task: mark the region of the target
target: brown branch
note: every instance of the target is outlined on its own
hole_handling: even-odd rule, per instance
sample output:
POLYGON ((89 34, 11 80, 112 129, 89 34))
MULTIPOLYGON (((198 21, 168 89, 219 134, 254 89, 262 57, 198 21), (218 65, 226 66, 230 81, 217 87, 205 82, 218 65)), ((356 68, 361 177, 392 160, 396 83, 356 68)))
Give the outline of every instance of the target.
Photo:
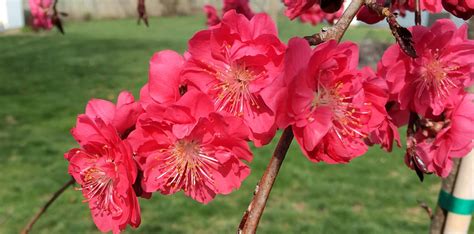
POLYGON ((289 147, 293 139, 293 135, 292 128, 288 126, 284 131, 281 137, 270 161, 265 172, 256 188, 253 199, 249 205, 247 210, 244 214, 238 229, 238 233, 244 233, 246 234, 251 233, 255 233, 270 193, 274 183, 277 175, 285 157, 289 147))
POLYGON ((61 20, 60 15, 63 16, 67 16, 67 13, 61 12, 60 13, 57 9, 58 0, 55 0, 52 9, 53 9, 53 13, 51 18, 52 20, 53 25, 60 31, 60 33, 64 35, 65 33, 63 25, 61 20))
POLYGON ((333 27, 327 28, 322 28, 321 32, 308 36, 304 37, 310 45, 317 45, 325 41, 333 39, 340 41, 353 19, 363 5, 366 6, 374 12, 386 18, 387 23, 388 23, 392 33, 400 47, 408 56, 415 58, 417 57, 413 44, 411 32, 407 29, 403 27, 397 22, 396 15, 392 13, 388 7, 385 7, 378 4, 373 0, 353 0, 340 19, 333 27))
POLYGON ((421 7, 420 0, 415 0, 415 25, 421 25, 421 7))
POLYGON ((304 37, 310 45, 317 45, 325 41, 333 39, 339 41, 340 41, 345 32, 356 15, 365 2, 365 0, 353 0, 348 7, 341 17, 333 27, 327 28, 323 28, 320 32, 313 35, 304 37))
POLYGON ((412 35, 410 31, 404 27, 403 27, 397 22, 397 18, 395 14, 393 14, 389 8, 381 6, 372 0, 366 0, 366 6, 381 16, 384 16, 391 30, 392 34, 395 38, 400 47, 404 53, 413 58, 417 58, 416 50, 415 50, 412 39, 412 35))
POLYGON ((420 201, 418 199, 418 203, 421 208, 425 210, 427 214, 430 219, 430 221, 433 217, 433 213, 431 208, 426 202, 420 201))
POLYGON ((138 0, 137 6, 138 18, 137 24, 141 24, 140 23, 143 19, 144 24, 148 27, 149 26, 147 12, 146 14, 146 9, 145 0, 138 0))
MULTIPOLYGON (((438 205, 433 216, 430 227, 430 234, 442 234, 444 231, 447 215, 448 212, 442 208, 438 205)), ((451 194, 455 191, 454 190, 456 183, 457 178, 462 159, 458 158, 454 158, 453 160, 453 164, 452 169, 450 173, 446 178, 442 180, 442 185, 441 189, 451 194)))
POLYGON ((55 192, 52 196, 42 207, 31 219, 21 232, 23 234, 27 234, 31 230, 33 226, 37 221, 46 211, 51 204, 64 192, 67 188, 75 183, 74 177, 70 179, 70 180, 63 185, 60 189, 55 192))

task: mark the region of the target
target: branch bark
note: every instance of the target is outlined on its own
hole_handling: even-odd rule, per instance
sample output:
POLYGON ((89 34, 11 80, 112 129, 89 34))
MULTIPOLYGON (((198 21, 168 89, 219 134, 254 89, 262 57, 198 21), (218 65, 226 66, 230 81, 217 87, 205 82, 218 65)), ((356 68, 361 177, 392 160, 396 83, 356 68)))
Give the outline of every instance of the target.
MULTIPOLYGON (((317 45, 325 41, 333 39, 339 41, 340 41, 350 24, 362 6, 365 4, 366 0, 353 0, 348 7, 341 17, 333 27, 327 28, 323 28, 322 31, 313 35, 304 37, 310 45, 317 45)), ((370 0, 366 1, 370 3, 370 0)))
POLYGON ((381 16, 385 17, 387 22, 388 23, 392 33, 400 47, 408 56, 415 58, 417 57, 416 51, 413 44, 411 32, 407 29, 403 27, 397 22, 397 18, 395 14, 393 14, 389 8, 379 5, 375 1, 371 0, 366 0, 365 4, 369 8, 381 16))
POLYGON ((415 25, 421 25, 421 7, 420 0, 415 0, 415 25))
POLYGON ((264 174, 261 179, 255 190, 253 199, 249 205, 248 208, 244 214, 238 229, 238 233, 255 233, 267 202, 270 193, 281 166, 294 136, 293 135, 292 128, 288 126, 284 131, 282 135, 264 174))
POLYGON ((64 192, 67 188, 75 183, 74 177, 70 179, 70 180, 63 185, 60 189, 55 192, 52 196, 42 207, 31 219, 21 232, 21 234, 27 234, 31 230, 33 226, 37 221, 46 211, 51 204, 64 192))
POLYGON ((386 18, 386 20, 390 27, 392 33, 400 47, 408 56, 415 58, 417 57, 413 44, 411 32, 407 29, 403 27, 397 22, 396 15, 391 12, 389 8, 380 5, 374 0, 353 0, 344 13, 341 19, 331 28, 323 28, 320 32, 313 35, 304 37, 310 45, 317 45, 327 40, 334 39, 340 41, 345 32, 355 16, 363 5, 364 5, 376 13, 386 18))

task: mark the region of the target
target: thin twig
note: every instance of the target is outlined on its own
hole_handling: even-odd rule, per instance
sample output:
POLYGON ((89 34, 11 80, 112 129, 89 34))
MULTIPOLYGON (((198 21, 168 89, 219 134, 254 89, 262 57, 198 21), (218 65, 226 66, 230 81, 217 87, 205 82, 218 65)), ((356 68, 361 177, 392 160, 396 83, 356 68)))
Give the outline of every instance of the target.
POLYGON ((389 8, 378 4, 373 0, 353 0, 339 21, 332 27, 328 28, 324 27, 319 33, 304 37, 310 45, 317 45, 325 41, 333 39, 340 41, 345 32, 355 16, 363 5, 364 5, 381 16, 385 17, 387 22, 389 25, 392 33, 400 47, 408 56, 415 58, 417 57, 413 44, 411 32, 407 29, 403 27, 397 22, 396 15, 391 12, 389 8))
POLYGON ((417 201, 420 207, 425 210, 427 214, 430 219, 430 221, 433 217, 433 214, 432 209, 426 202, 418 200, 419 201, 417 201))
POLYGON ((37 221, 46 211, 51 204, 64 192, 67 188, 75 183, 74 177, 70 179, 70 180, 63 185, 60 189, 55 192, 52 196, 42 207, 31 219, 21 232, 23 234, 27 234, 31 230, 33 226, 37 221))
POLYGON ((417 57, 416 51, 413 44, 412 35, 410 31, 404 27, 403 27, 397 22, 397 18, 395 14, 393 14, 389 8, 382 6, 378 4, 372 0, 366 0, 365 4, 367 7, 381 16, 385 17, 387 22, 388 23, 392 33, 400 47, 408 56, 415 58, 417 57))
POLYGON ((421 25, 421 7, 420 0, 415 0, 415 25, 421 25))
POLYGON ((270 161, 265 172, 256 188, 253 199, 249 205, 247 210, 244 214, 238 229, 238 233, 242 233, 246 234, 251 233, 255 233, 261 216, 263 212, 270 193, 281 166, 294 136, 293 135, 292 128, 288 126, 284 131, 282 135, 270 161))
POLYGON ((137 10, 138 12, 138 19, 137 24, 140 24, 141 21, 143 20, 143 21, 147 27, 149 26, 147 12, 146 14, 146 9, 145 0, 138 0, 137 10))
POLYGON ((325 41, 333 39, 339 41, 340 41, 345 32, 356 15, 365 2, 364 0, 353 0, 348 7, 341 17, 333 27, 327 28, 323 28, 322 31, 311 36, 304 37, 310 45, 317 45, 325 41))
POLYGON ((65 34, 63 25, 61 20, 60 15, 65 16, 67 16, 67 13, 61 12, 60 13, 57 9, 58 0, 55 0, 52 9, 53 9, 53 13, 51 18, 52 20, 53 25, 57 27, 57 28, 60 32, 60 33, 64 35, 65 34))

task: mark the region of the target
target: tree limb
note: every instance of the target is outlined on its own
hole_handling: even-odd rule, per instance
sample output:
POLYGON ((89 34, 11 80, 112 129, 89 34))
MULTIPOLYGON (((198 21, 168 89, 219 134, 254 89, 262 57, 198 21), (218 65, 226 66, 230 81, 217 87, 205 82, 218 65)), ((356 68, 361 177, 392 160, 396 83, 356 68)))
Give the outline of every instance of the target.
POLYGON ((420 0, 415 0, 415 25, 421 25, 421 7, 420 0))
POLYGON ((274 183, 287 152, 290 145, 293 139, 293 134, 291 126, 285 129, 281 137, 270 161, 265 172, 255 190, 253 199, 249 205, 248 208, 244 214, 238 229, 238 233, 255 233, 267 202, 270 193, 274 183))
POLYGON ((339 41, 340 41, 345 32, 356 15, 362 6, 365 4, 366 0, 353 0, 348 7, 341 17, 333 27, 327 28, 323 28, 320 32, 313 35, 304 37, 310 45, 317 45, 325 41, 333 39, 339 41))

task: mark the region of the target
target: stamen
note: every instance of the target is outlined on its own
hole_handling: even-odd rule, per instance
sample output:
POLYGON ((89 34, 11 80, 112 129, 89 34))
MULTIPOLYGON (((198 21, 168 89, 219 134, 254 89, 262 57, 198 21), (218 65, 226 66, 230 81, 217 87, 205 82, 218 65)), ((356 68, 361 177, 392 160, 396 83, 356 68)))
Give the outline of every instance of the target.
POLYGON ((420 73, 419 78, 414 81, 418 90, 416 98, 421 98, 424 92, 427 91, 429 92, 431 98, 436 99, 440 101, 449 97, 450 89, 459 87, 454 83, 451 77, 448 76, 448 73, 458 70, 460 66, 445 66, 442 62, 438 60, 438 55, 439 51, 435 51, 434 57, 423 65, 424 69, 422 69, 420 73))
POLYGON ((259 74, 255 74, 247 69, 244 64, 232 64, 223 72, 216 72, 215 77, 220 81, 213 87, 218 93, 215 103, 219 111, 226 111, 238 116, 241 116, 245 113, 252 113, 252 108, 260 109, 260 106, 255 95, 251 93, 249 87, 251 82, 264 76, 263 72, 259 74))
POLYGON ((353 104, 352 102, 354 97, 347 93, 342 91, 344 85, 341 81, 330 88, 318 83, 315 95, 309 107, 310 111, 308 114, 308 121, 314 121, 313 112, 317 110, 318 107, 324 106, 331 107, 333 114, 334 131, 339 139, 343 142, 343 137, 349 136, 352 137, 367 137, 366 133, 359 130, 363 124, 361 119, 372 113, 364 108, 370 106, 370 103, 363 103, 364 109, 353 104))
POLYGON ((167 156, 163 157, 156 157, 157 160, 161 161, 160 166, 155 169, 162 171, 165 171, 155 178, 155 180, 160 180, 166 175, 168 175, 166 185, 175 188, 182 188, 186 191, 188 191, 194 187, 199 183, 203 183, 204 179, 209 184, 213 185, 214 181, 211 171, 211 167, 219 163, 217 160, 208 156, 205 152, 209 151, 202 148, 198 142, 185 140, 180 140, 163 152, 167 156))
POLYGON ((84 183, 82 188, 85 192, 86 199, 85 202, 88 202, 94 199, 96 200, 95 205, 99 209, 101 213, 103 212, 114 215, 118 214, 122 212, 122 210, 115 200, 114 195, 114 189, 113 185, 114 183, 113 179, 108 176, 107 173, 98 168, 92 167, 84 172, 84 183))

